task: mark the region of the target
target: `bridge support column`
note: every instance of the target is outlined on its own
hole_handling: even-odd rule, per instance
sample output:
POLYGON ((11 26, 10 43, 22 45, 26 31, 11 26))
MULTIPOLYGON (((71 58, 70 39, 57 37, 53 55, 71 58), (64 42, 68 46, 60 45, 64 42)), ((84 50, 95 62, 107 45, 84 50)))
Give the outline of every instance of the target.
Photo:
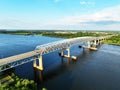
POLYGON ((67 49, 68 55, 66 56, 70 57, 70 48, 67 49))
POLYGON ((89 50, 91 46, 91 42, 89 41, 87 42, 88 46, 88 48, 89 50))
POLYGON ((39 59, 39 67, 36 63, 36 57, 33 62, 33 67, 42 71, 43 69, 43 65, 42 58, 42 54, 40 54, 39 59))
POLYGON ((39 68, 42 72, 43 68, 43 64, 42 59, 42 54, 40 54, 39 61, 39 68))
POLYGON ((40 68, 39 72, 39 76, 41 83, 43 80, 43 72, 42 74, 43 70, 43 63, 42 58, 42 54, 40 54, 39 59, 39 70, 40 68))
POLYGON ((93 41, 89 41, 87 42, 87 46, 83 46, 83 52, 85 47, 86 48, 90 50, 97 50, 96 46, 97 44, 96 43, 96 39, 93 43, 93 41))
MULTIPOLYGON (((36 64, 36 57, 34 60, 33 65, 34 69, 35 70, 35 69, 39 71, 39 78, 42 83, 43 79, 43 74, 42 76, 43 68, 43 64, 42 59, 42 55, 41 53, 38 59, 39 63, 39 65, 36 64)), ((34 70, 34 72, 36 78, 36 70, 35 72, 34 70)))
POLYGON ((67 55, 63 55, 64 57, 69 58, 70 58, 70 48, 67 48, 66 51, 67 51, 67 55))
POLYGON ((96 48, 97 44, 95 39, 94 42, 94 48, 96 48))
POLYGON ((96 41, 98 41, 97 43, 99 46, 100 42, 99 39, 96 41))
POLYGON ((37 76, 36 73, 35 67, 37 66, 36 63, 36 56, 34 56, 33 67, 34 72, 33 70, 34 76, 34 80, 36 81, 37 80, 36 77, 37 76))
POLYGON ((99 42, 100 46, 102 43, 102 39, 100 39, 99 42))
POLYGON ((63 58, 64 54, 64 50, 61 50, 61 55, 63 58))
POLYGON ((84 51, 84 50, 86 46, 85 47, 86 42, 83 42, 82 49, 83 47, 83 53, 84 51))
POLYGON ((34 56, 33 67, 34 67, 38 66, 36 64, 36 56, 34 56))

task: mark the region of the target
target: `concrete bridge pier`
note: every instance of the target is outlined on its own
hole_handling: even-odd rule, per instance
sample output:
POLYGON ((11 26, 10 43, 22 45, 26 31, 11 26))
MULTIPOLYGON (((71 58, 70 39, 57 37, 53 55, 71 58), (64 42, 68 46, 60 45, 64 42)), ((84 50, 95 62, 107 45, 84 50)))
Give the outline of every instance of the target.
POLYGON ((101 39, 97 40, 99 41, 99 45, 101 45, 101 39))
POLYGON ((99 45, 99 38, 97 41, 97 45, 99 45))
MULTIPOLYGON (((36 60, 38 59, 34 59, 33 66, 34 70, 38 70, 39 72, 39 78, 42 83, 43 79, 43 74, 42 76, 43 69, 43 65, 42 58, 42 54, 40 54, 39 57, 38 62, 39 60, 39 65, 37 65, 36 60)), ((36 71, 34 71, 34 74, 36 78, 36 71)))
POLYGON ((64 50, 62 48, 61 53, 62 58, 64 55, 64 50))
POLYGON ((68 64, 70 63, 70 47, 66 49, 62 49, 61 54, 61 56, 67 58, 68 64), (68 51, 67 52, 67 55, 64 55, 64 50, 68 51))
POLYGON ((61 51, 61 56, 64 56, 66 58, 70 58, 70 48, 66 48, 68 49, 64 49, 67 51, 67 55, 64 55, 64 50, 61 51))
POLYGON ((43 72, 42 74, 43 70, 43 63, 42 58, 42 54, 40 54, 39 59, 39 78, 42 83, 43 79, 43 72))
POLYGON ((68 48, 66 49, 68 53, 67 56, 68 57, 70 58, 70 48, 68 48))
POLYGON ((88 45, 88 49, 92 48, 91 47, 91 42, 89 40, 87 43, 88 45))
POLYGON ((36 67, 37 66, 36 61, 36 56, 34 56, 33 67, 36 67))
POLYGON ((96 45, 96 40, 92 40, 94 41, 88 41, 88 49, 91 50, 97 50, 96 45))
POLYGON ((82 46, 83 48, 84 51, 84 48, 88 48, 88 50, 91 46, 91 42, 89 41, 83 43, 84 45, 82 46))
POLYGON ((100 46, 102 43, 102 39, 99 40, 100 46))
POLYGON ((97 41, 95 40, 91 41, 87 41, 86 44, 87 42, 87 46, 83 46, 83 52, 85 47, 86 48, 90 50, 97 50, 96 45, 97 45, 97 41))
POLYGON ((94 40, 94 44, 93 47, 96 48, 97 44, 96 40, 94 40))
POLYGON ((93 43, 93 47, 92 45, 91 50, 97 50, 97 40, 95 39, 93 43))
POLYGON ((62 49, 60 54, 62 58, 61 59, 63 64, 63 58, 67 58, 68 65, 70 62, 70 47, 68 48, 64 48, 62 49), (65 56, 64 52, 66 49, 67 53, 65 56))
POLYGON ((42 59, 42 54, 40 54, 39 59, 39 68, 42 72, 43 68, 43 64, 42 59))
POLYGON ((33 67, 34 80, 36 81, 37 79, 36 78, 37 74, 36 73, 36 69, 34 67, 38 66, 36 64, 36 56, 34 56, 33 67))
POLYGON ((70 64, 70 48, 67 48, 68 56, 67 54, 68 60, 68 64, 70 64))

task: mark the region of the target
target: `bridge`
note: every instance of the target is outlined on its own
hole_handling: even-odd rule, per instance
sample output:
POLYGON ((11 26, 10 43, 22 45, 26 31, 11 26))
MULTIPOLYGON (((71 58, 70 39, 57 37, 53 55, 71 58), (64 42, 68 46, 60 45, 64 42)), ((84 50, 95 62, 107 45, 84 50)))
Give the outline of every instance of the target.
POLYGON ((14 67, 27 63, 33 61, 33 67, 38 70, 41 71, 43 71, 43 62, 42 55, 52 52, 56 51, 57 50, 61 50, 61 56, 69 58, 71 57, 70 54, 70 47, 76 44, 82 43, 85 45, 81 47, 86 48, 94 50, 98 49, 96 47, 96 45, 98 45, 104 40, 113 36, 114 35, 109 35, 111 36, 97 37, 81 37, 69 39, 66 39, 62 40, 49 43, 41 45, 39 45, 34 49, 36 50, 32 51, 16 55, 1 59, 0 60, 0 72, 1 72, 14 67), (67 55, 64 55, 64 50, 67 50, 67 55), (39 62, 38 66, 37 64, 37 59, 39 62))

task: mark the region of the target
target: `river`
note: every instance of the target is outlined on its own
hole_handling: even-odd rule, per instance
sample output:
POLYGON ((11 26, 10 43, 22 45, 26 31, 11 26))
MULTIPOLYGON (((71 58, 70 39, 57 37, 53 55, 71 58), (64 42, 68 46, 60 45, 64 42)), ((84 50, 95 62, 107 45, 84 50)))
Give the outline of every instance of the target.
MULTIPOLYGON (((76 62, 70 61, 70 63, 68 63, 67 59, 64 58, 64 59, 59 56, 59 51, 56 51, 52 53, 47 54, 43 56, 44 69, 43 73, 44 77, 44 81, 41 85, 40 83, 40 87, 44 87, 48 89, 46 90, 120 90, 120 46, 119 46, 103 44, 99 46, 97 51, 90 51, 86 49, 84 51, 82 48, 78 48, 78 45, 71 47, 71 55, 75 55, 78 57, 77 58, 76 62)), ((18 35, 0 34, 0 58, 3 58, 17 54, 18 54, 29 51, 34 50, 37 45, 45 44, 46 43, 55 41, 62 40, 61 38, 55 38, 40 36, 35 35, 31 36, 18 35)), ((32 62, 29 62, 31 63, 24 64, 15 68, 15 73, 22 78, 34 79, 33 72, 32 62)))

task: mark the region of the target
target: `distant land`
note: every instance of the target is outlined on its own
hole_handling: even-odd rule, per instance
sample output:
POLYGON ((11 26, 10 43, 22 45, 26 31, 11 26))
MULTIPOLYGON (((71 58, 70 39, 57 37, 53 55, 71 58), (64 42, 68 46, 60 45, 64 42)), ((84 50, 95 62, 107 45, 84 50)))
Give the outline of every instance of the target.
POLYGON ((95 32, 102 32, 100 31, 105 32, 112 32, 110 31, 115 32, 120 32, 120 30, 57 30, 53 29, 53 30, 48 29, 50 30, 45 29, 41 30, 43 29, 0 29, 0 33, 2 31, 40 31, 44 32, 49 31, 67 31, 65 32, 73 31, 80 32, 78 31, 83 31, 92 32, 90 31, 95 32))

